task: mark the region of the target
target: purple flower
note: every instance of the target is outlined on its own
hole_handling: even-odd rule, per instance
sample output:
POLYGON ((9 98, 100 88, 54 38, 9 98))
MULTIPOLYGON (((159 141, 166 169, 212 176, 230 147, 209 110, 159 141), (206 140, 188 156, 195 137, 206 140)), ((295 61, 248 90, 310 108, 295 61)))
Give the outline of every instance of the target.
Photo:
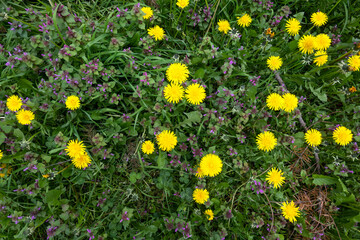
POLYGON ((49 227, 47 230, 47 239, 49 239, 55 235, 56 231, 56 229, 59 227, 56 226, 54 227, 49 227))
POLYGON ((128 214, 127 216, 127 211, 124 211, 126 212, 122 215, 122 219, 121 217, 120 223, 124 221, 129 221, 128 214))
POLYGON ((92 233, 90 229, 87 229, 87 233, 88 232, 90 237, 89 240, 91 240, 95 238, 94 234, 92 233))

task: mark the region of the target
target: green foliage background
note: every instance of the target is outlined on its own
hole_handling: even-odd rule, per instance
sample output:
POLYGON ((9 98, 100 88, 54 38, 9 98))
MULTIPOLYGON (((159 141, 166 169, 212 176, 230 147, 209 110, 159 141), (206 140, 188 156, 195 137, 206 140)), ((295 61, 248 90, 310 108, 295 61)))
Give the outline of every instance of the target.
POLYGON ((359 89, 359 72, 348 71, 345 57, 359 52, 359 19, 360 5, 358 1, 277 1, 268 9, 257 2, 228 0, 190 1, 190 6, 181 11, 176 5, 174 0, 140 1, 140 8, 148 4, 154 11, 154 19, 144 21, 141 13, 134 13, 135 1, 61 1, 55 7, 55 1, 0 1, 0 149, 5 153, 0 162, 6 164, 5 170, 12 168, 0 181, 0 239, 47 239, 50 229, 55 228, 53 239, 88 239, 93 233, 96 239, 181 239, 191 235, 192 239, 285 239, 305 238, 338 239, 359 239, 359 153, 353 143, 360 141, 360 117, 359 92, 351 93, 348 89, 353 86, 359 89), (189 68, 191 78, 205 85, 208 98, 198 107, 184 101, 174 105, 167 103, 161 92, 167 83, 165 72, 169 64, 183 61, 189 68), (266 59, 272 55, 281 56, 285 63, 278 72, 291 93, 305 98, 293 114, 270 111, 266 106, 266 97, 271 93, 284 91, 266 64, 266 59), (297 49, 297 40, 306 33, 317 34, 341 35, 341 42, 330 47, 328 63, 320 68, 312 64, 311 56, 304 57, 297 49), (156 141, 154 133, 169 129, 176 133, 179 144, 170 154, 158 151, 148 156, 141 152, 141 145, 144 140, 156 141), (196 167, 202 157, 194 155, 195 149, 205 154, 215 152, 224 162, 222 173, 214 178, 199 179, 195 177, 196 167), (75 169, 64 152, 67 141, 72 139, 83 140, 92 159, 92 165, 85 170, 75 169), (21 126, 5 106, 6 97, 14 94, 29 99, 25 105, 36 114, 31 126, 21 126), (268 188, 265 195, 252 190, 255 180, 264 183, 267 171, 274 166, 284 171, 286 182, 280 189, 268 188), (278 139, 278 146, 269 153, 260 152, 256 146, 256 135, 269 128, 278 139), (298 121, 301 114, 307 126, 322 131, 324 141, 318 149, 309 148, 304 141, 305 130, 298 121), (332 138, 332 129, 339 124, 351 129, 354 136, 353 142, 344 148, 335 144, 332 138), (303 208, 297 222, 291 224, 282 217, 280 207, 282 202, 292 200, 303 208), (287 17, 296 17, 302 24, 301 34, 292 39, 284 32, 287 17), (196 204, 191 197, 196 186, 206 187, 210 193, 210 202, 205 205, 196 204), (226 18, 242 38, 233 38, 218 31, 216 22, 226 18), (328 13, 329 21, 324 27, 313 28, 309 16, 318 10, 328 13), (156 25, 165 29, 166 39, 156 42, 148 36, 147 29, 156 25), (81 96, 81 108, 70 112, 65 107, 64 100, 71 95, 81 96), (247 12, 254 20, 248 29, 236 26, 236 18, 247 12), (12 58, 20 48, 29 55, 26 61, 17 61, 12 58), (88 74, 83 71, 92 60, 99 60, 97 69, 88 74), (215 219, 209 222, 203 212, 208 208, 214 211, 215 219), (200 21, 195 27, 190 8, 200 15, 200 21), (270 25, 276 15, 284 17, 277 26, 270 25), (263 34, 269 26, 276 35, 272 38, 263 34), (38 30, 48 21, 54 23, 47 26, 48 33, 38 30), (117 17, 119 10, 128 9, 124 17, 117 17), (305 204, 305 196, 311 196, 310 207, 305 204), (208 6, 210 10, 209 18, 203 12, 208 6), (250 80, 260 76, 255 86, 250 80), (120 222, 126 212, 129 219, 120 222), (71 56, 60 54, 65 49, 71 56), (268 231, 272 224, 277 231, 268 231), (21 218, 15 224, 13 216, 21 218), (115 37, 117 44, 110 44, 115 37), (10 61, 13 67, 4 65, 10 61), (315 160, 315 151, 320 161, 315 160), (179 148, 186 145, 186 151, 179 148), (233 148, 237 154, 231 154, 233 148))

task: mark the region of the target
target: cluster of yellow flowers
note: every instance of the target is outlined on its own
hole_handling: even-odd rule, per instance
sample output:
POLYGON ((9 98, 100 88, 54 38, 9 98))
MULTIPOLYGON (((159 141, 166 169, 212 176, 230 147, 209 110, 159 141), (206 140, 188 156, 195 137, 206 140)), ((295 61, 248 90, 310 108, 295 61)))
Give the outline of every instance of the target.
MULTIPOLYGON (((276 93, 273 93, 268 96, 266 101, 268 107, 272 110, 278 111, 278 110, 282 109, 286 112, 292 112, 298 105, 298 100, 296 96, 292 94, 287 93, 282 96, 276 93)), ((272 132, 265 132, 257 135, 257 145, 260 150, 269 151, 273 149, 276 145, 276 139, 272 132)), ((333 138, 337 144, 345 146, 351 142, 353 136, 350 130, 345 127, 337 127, 333 133, 333 138)), ((311 146, 315 147, 320 145, 322 138, 321 133, 317 130, 313 129, 309 129, 305 135, 305 139, 307 143, 311 146)))
MULTIPOLYGON (((213 177, 219 174, 222 170, 223 163, 221 159, 217 155, 213 154, 208 154, 201 158, 199 169, 198 167, 196 176, 203 177, 208 176, 213 177)), ((158 146, 160 150, 165 151, 170 151, 174 149, 177 143, 177 138, 173 131, 165 130, 156 136, 158 146)), ((209 198, 209 194, 208 190, 204 189, 195 189, 193 193, 193 198, 196 202, 200 204, 204 204, 209 198)), ((143 143, 141 148, 144 154, 152 154, 155 149, 154 143, 148 140, 143 143)), ((207 216, 208 220, 213 220, 214 215, 211 209, 204 211, 207 216)))
MULTIPOLYGON (((201 158, 201 160, 196 174, 197 177, 202 178, 206 176, 213 177, 219 175, 222 170, 223 163, 219 156, 218 156, 214 154, 208 154, 201 158)), ((207 189, 195 189, 193 193, 193 198, 196 203, 203 204, 208 201, 209 197, 209 193, 207 189)), ((214 216, 213 210, 209 209, 205 211, 205 212, 209 221, 213 220, 214 216)))
POLYGON ((276 93, 272 93, 267 97, 266 102, 269 109, 277 111, 281 109, 285 111, 285 112, 289 112, 289 113, 296 109, 298 105, 298 99, 295 95, 290 93, 286 93, 283 95, 282 96, 276 93))
MULTIPOLYGON (((241 27, 247 27, 251 24, 252 20, 252 18, 247 14, 245 14, 241 17, 237 17, 237 24, 241 27)), ((224 33, 227 34, 229 30, 231 30, 230 24, 229 21, 220 19, 218 22, 218 29, 219 31, 224 33)))
MULTIPOLYGON (((223 163, 221 159, 217 155, 213 154, 208 154, 201 158, 199 169, 198 167, 196 176, 203 177, 208 176, 213 177, 219 174, 222 170, 223 163)), ((177 138, 175 134, 169 130, 165 130, 156 136, 157 141, 160 150, 165 151, 170 151, 174 149, 177 143, 177 138)), ((204 189, 196 189, 193 193, 193 198, 196 202, 200 204, 204 204, 209 198, 209 194, 208 190, 204 189)), ((142 145, 141 150, 146 154, 152 154, 155 149, 154 145, 151 141, 147 140, 142 145)), ((213 220, 214 216, 213 211, 209 209, 204 212, 208 216, 208 220, 213 220)))
MULTIPOLYGON (((266 131, 264 132, 259 134, 257 137, 256 141, 258 149, 264 151, 270 151, 274 149, 277 144, 277 140, 272 132, 266 131)), ((343 126, 338 126, 333 132, 333 136, 332 136, 335 142, 336 143, 342 146, 346 146, 347 145, 352 141, 353 136, 352 131, 343 126)), ((318 130, 314 129, 309 129, 305 134, 304 138, 308 145, 313 146, 311 147, 316 147, 320 145, 322 141, 322 136, 320 132, 318 130)))
MULTIPOLYGON (((281 207, 284 218, 290 220, 288 221, 292 222, 296 221, 296 217, 300 216, 299 207, 296 207, 293 201, 289 202, 291 203, 285 202, 283 203, 281 207)), ((275 187, 273 188, 278 188, 283 185, 285 178, 282 171, 275 168, 273 168, 267 173, 267 177, 266 179, 268 183, 273 185, 275 187)))
POLYGON ((189 75, 189 71, 186 65, 179 63, 174 63, 169 66, 166 72, 167 79, 171 82, 164 89, 164 95, 167 101, 171 103, 177 103, 184 98, 184 91, 185 93, 185 97, 190 104, 198 105, 203 102, 206 96, 205 90, 203 86, 197 83, 192 84, 188 86, 185 91, 181 84, 185 82, 189 75))
MULTIPOLYGON (((153 37, 156 41, 163 40, 165 36, 165 32, 164 29, 157 25, 147 30, 149 35, 153 37)), ((153 12, 151 8, 149 7, 143 7, 141 9, 144 14, 143 19, 149 19, 153 16, 153 12)), ((183 9, 189 5, 189 0, 177 0, 177 1, 176 5, 182 9, 183 9)))
POLYGON ((74 140, 70 140, 67 145, 67 148, 64 150, 66 151, 68 156, 72 158, 72 162, 76 168, 83 169, 87 167, 88 167, 91 162, 90 156, 88 154, 85 150, 85 147, 82 141, 74 140))
MULTIPOLYGON (((29 110, 21 109, 22 105, 22 101, 21 98, 15 95, 13 95, 7 98, 6 105, 9 109, 11 111, 17 112, 16 117, 19 123, 23 125, 28 125, 36 118, 33 112, 29 110)), ((85 148, 81 142, 70 141, 66 150, 69 156, 73 158, 72 161, 76 168, 86 168, 91 161, 90 157, 88 155, 85 151, 85 148)), ((69 96, 65 102, 66 108, 70 110, 77 110, 80 106, 80 101, 79 97, 75 96, 69 96)), ((3 155, 0 149, 0 160, 3 155)))
MULTIPOLYGON (((174 149, 177 144, 177 137, 174 133, 174 132, 167 130, 165 130, 156 136, 156 139, 160 150, 165 151, 170 151, 174 149)), ((141 148, 144 153, 149 155, 153 153, 155 149, 154 143, 149 140, 148 140, 143 143, 141 148)))
MULTIPOLYGON (((35 115, 32 111, 28 110, 22 109, 21 108, 23 104, 22 101, 20 97, 16 95, 11 95, 13 96, 8 97, 6 103, 6 105, 10 111, 17 112, 16 117, 19 123, 23 125, 28 125, 35 119, 35 115)), ((71 110, 79 109, 80 105, 80 101, 78 97, 76 96, 71 96, 69 97, 68 97, 65 103, 67 108, 71 110)))
MULTIPOLYGON (((327 63, 328 59, 327 49, 331 46, 331 39, 327 34, 321 33, 316 36, 310 35, 311 34, 302 36, 298 42, 298 47, 301 53, 306 54, 314 54, 314 62, 316 66, 322 66, 327 63)), ((301 24, 296 18, 292 18, 287 20, 285 27, 287 32, 290 36, 294 36, 298 35, 301 29, 301 24)), ((311 21, 315 26, 319 27, 325 25, 328 19, 326 14, 319 11, 311 15, 311 21)), ((272 56, 267 59, 267 63, 268 67, 272 70, 279 70, 283 63, 282 60, 279 56, 272 56)), ((348 58, 349 69, 353 71, 360 71, 360 56, 356 54, 348 58)), ((227 33, 227 31, 231 29, 229 24, 227 24, 224 22, 219 23, 219 30, 227 33)))
POLYGON ((15 95, 13 95, 9 97, 8 96, 6 104, 10 111, 17 112, 16 115, 16 117, 19 123, 23 125, 28 125, 32 122, 31 121, 35 119, 35 116, 33 112, 29 110, 21 109, 22 105, 22 101, 21 98, 15 95))

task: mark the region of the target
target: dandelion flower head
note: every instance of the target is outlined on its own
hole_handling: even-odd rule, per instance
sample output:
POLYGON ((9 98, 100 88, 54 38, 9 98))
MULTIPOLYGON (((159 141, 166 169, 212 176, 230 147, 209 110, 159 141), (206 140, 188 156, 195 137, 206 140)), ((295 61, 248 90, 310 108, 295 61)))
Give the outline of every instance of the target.
POLYGON ((320 145, 322 141, 322 136, 320 132, 318 130, 314 129, 309 129, 305 134, 305 139, 308 145, 315 147, 320 145))
POLYGON ((79 108, 80 106, 80 101, 79 97, 73 95, 68 97, 67 98, 65 104, 67 109, 71 110, 75 110, 79 108))
POLYGON ((270 69, 273 70, 277 70, 281 68, 279 67, 281 67, 283 63, 282 59, 278 56, 270 56, 267 60, 267 64, 270 69))
POLYGON ((320 33, 322 34, 317 35, 315 38, 315 49, 318 50, 326 50, 330 47, 331 43, 331 41, 330 37, 326 34, 320 33))
POLYGON ((348 144, 352 141, 353 136, 352 131, 343 126, 340 126, 336 128, 333 133, 333 138, 336 143, 340 145, 344 146, 348 144))
POLYGON ((218 25, 218 29, 219 31, 224 33, 227 34, 230 29, 231 31, 230 23, 226 20, 219 20, 218 25))
POLYGON ((34 121, 35 116, 33 112, 29 110, 26 110, 22 109, 16 113, 16 117, 19 123, 23 125, 28 125, 30 124, 33 119, 34 121))
POLYGON ((146 14, 143 16, 143 19, 148 19, 152 17, 153 15, 153 10, 149 7, 144 7, 140 9, 142 10, 141 11, 146 14))
POLYGON ((289 202, 291 203, 285 202, 283 203, 281 207, 282 211, 282 215, 283 215, 285 219, 290 220, 288 221, 292 222, 296 221, 296 217, 298 217, 300 216, 299 207, 296 207, 293 201, 289 202))
POLYGON ((277 140, 272 132, 266 131, 265 132, 258 134, 256 141, 258 149, 264 151, 270 151, 274 149, 277 144, 277 140))
POLYGON ((164 28, 162 28, 157 25, 156 26, 148 29, 148 34, 153 37, 156 41, 162 40, 164 38, 165 34, 164 30, 162 29, 164 28))
POLYGON ((320 26, 325 25, 328 20, 328 16, 324 13, 319 11, 320 12, 316 12, 311 15, 311 22, 316 26, 320 26))
POLYGON ((322 50, 318 51, 313 55, 315 55, 314 60, 314 62, 317 66, 321 66, 325 64, 328 60, 328 56, 326 52, 327 51, 320 51, 322 50))
POLYGON ((207 219, 210 221, 214 219, 214 214, 212 210, 210 209, 209 209, 204 212, 207 216, 207 219))
POLYGON ((291 112, 295 109, 297 108, 298 104, 298 99, 295 95, 290 93, 287 93, 282 96, 284 100, 284 103, 282 109, 286 112, 291 112))
POLYGON ((203 102, 206 96, 205 90, 203 86, 198 83, 193 84, 189 85, 185 91, 185 98, 188 99, 186 100, 192 104, 197 105, 198 105, 203 102))
POLYGON ((174 63, 170 65, 166 72, 167 79, 172 83, 181 84, 186 81, 189 76, 189 71, 186 65, 185 65, 181 63, 174 63))
POLYGON ((203 204, 209 199, 209 192, 205 189, 195 189, 193 193, 193 198, 196 203, 203 204))
POLYGON ((151 154, 153 153, 155 148, 154 149, 154 144, 150 141, 149 140, 145 141, 142 145, 142 148, 141 148, 143 152, 143 153, 147 154, 151 154))
POLYGON ((164 95, 167 101, 171 103, 177 103, 181 100, 183 99, 184 93, 184 89, 181 85, 177 84, 173 84, 169 83, 164 89, 164 95))
POLYGON ((241 17, 237 17, 237 22, 239 26, 244 27, 248 27, 251 23, 252 22, 252 18, 247 14, 246 14, 241 17))
POLYGON ((359 71, 360 69, 360 57, 359 55, 355 55, 350 57, 349 56, 348 62, 349 66, 353 68, 355 72, 356 71, 359 71))
POLYGON ((85 153, 85 147, 82 141, 74 140, 70 140, 67 145, 67 148, 65 150, 68 156, 72 158, 78 157, 77 156, 85 153))
POLYGON ((268 109, 269 107, 272 111, 273 110, 277 111, 281 109, 284 103, 284 100, 282 96, 276 93, 272 93, 267 97, 266 101, 268 109))
POLYGON ((10 111, 14 111, 14 112, 19 110, 21 108, 22 104, 22 102, 21 98, 15 95, 11 95, 13 96, 8 97, 6 103, 6 105, 10 111))
POLYGON ((286 27, 286 31, 287 31, 289 35, 294 36, 298 34, 301 28, 300 22, 295 18, 290 18, 292 19, 287 20, 285 27, 286 27))
POLYGON ((315 44, 316 38, 314 36, 310 35, 305 35, 299 40, 298 45, 299 48, 302 53, 307 54, 311 54, 313 53, 315 48, 315 44))
POLYGON ((184 8, 188 6, 189 4, 189 0, 177 0, 177 1, 176 5, 181 8, 183 9, 184 8))
POLYGON ((160 150, 165 151, 170 151, 174 149, 177 143, 177 138, 173 131, 165 130, 156 136, 159 147, 160 150))
POLYGON ((269 184, 273 184, 275 188, 281 187, 284 182, 285 178, 284 176, 283 178, 283 173, 282 171, 275 168, 273 168, 267 173, 267 177, 266 179, 269 184))
POLYGON ((219 174, 222 170, 222 168, 223 164, 221 159, 217 155, 213 154, 208 154, 203 157, 202 158, 200 162, 200 167, 204 175, 207 176, 213 177, 219 174))
POLYGON ((88 167, 91 162, 91 160, 89 156, 86 152, 82 152, 84 153, 78 154, 74 159, 73 157, 72 162, 76 168, 80 169, 84 169, 84 168, 88 167))

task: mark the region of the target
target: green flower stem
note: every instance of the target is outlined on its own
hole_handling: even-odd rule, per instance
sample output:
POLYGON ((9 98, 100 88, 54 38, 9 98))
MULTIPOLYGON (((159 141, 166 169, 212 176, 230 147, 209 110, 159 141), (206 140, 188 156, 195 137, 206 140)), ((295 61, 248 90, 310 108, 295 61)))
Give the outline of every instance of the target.
MULTIPOLYGON (((178 18, 176 22, 176 26, 174 27, 177 27, 178 23, 183 11, 183 9, 182 9, 178 18)), ((176 33, 174 37, 175 39, 179 31, 176 31, 176 33)))

